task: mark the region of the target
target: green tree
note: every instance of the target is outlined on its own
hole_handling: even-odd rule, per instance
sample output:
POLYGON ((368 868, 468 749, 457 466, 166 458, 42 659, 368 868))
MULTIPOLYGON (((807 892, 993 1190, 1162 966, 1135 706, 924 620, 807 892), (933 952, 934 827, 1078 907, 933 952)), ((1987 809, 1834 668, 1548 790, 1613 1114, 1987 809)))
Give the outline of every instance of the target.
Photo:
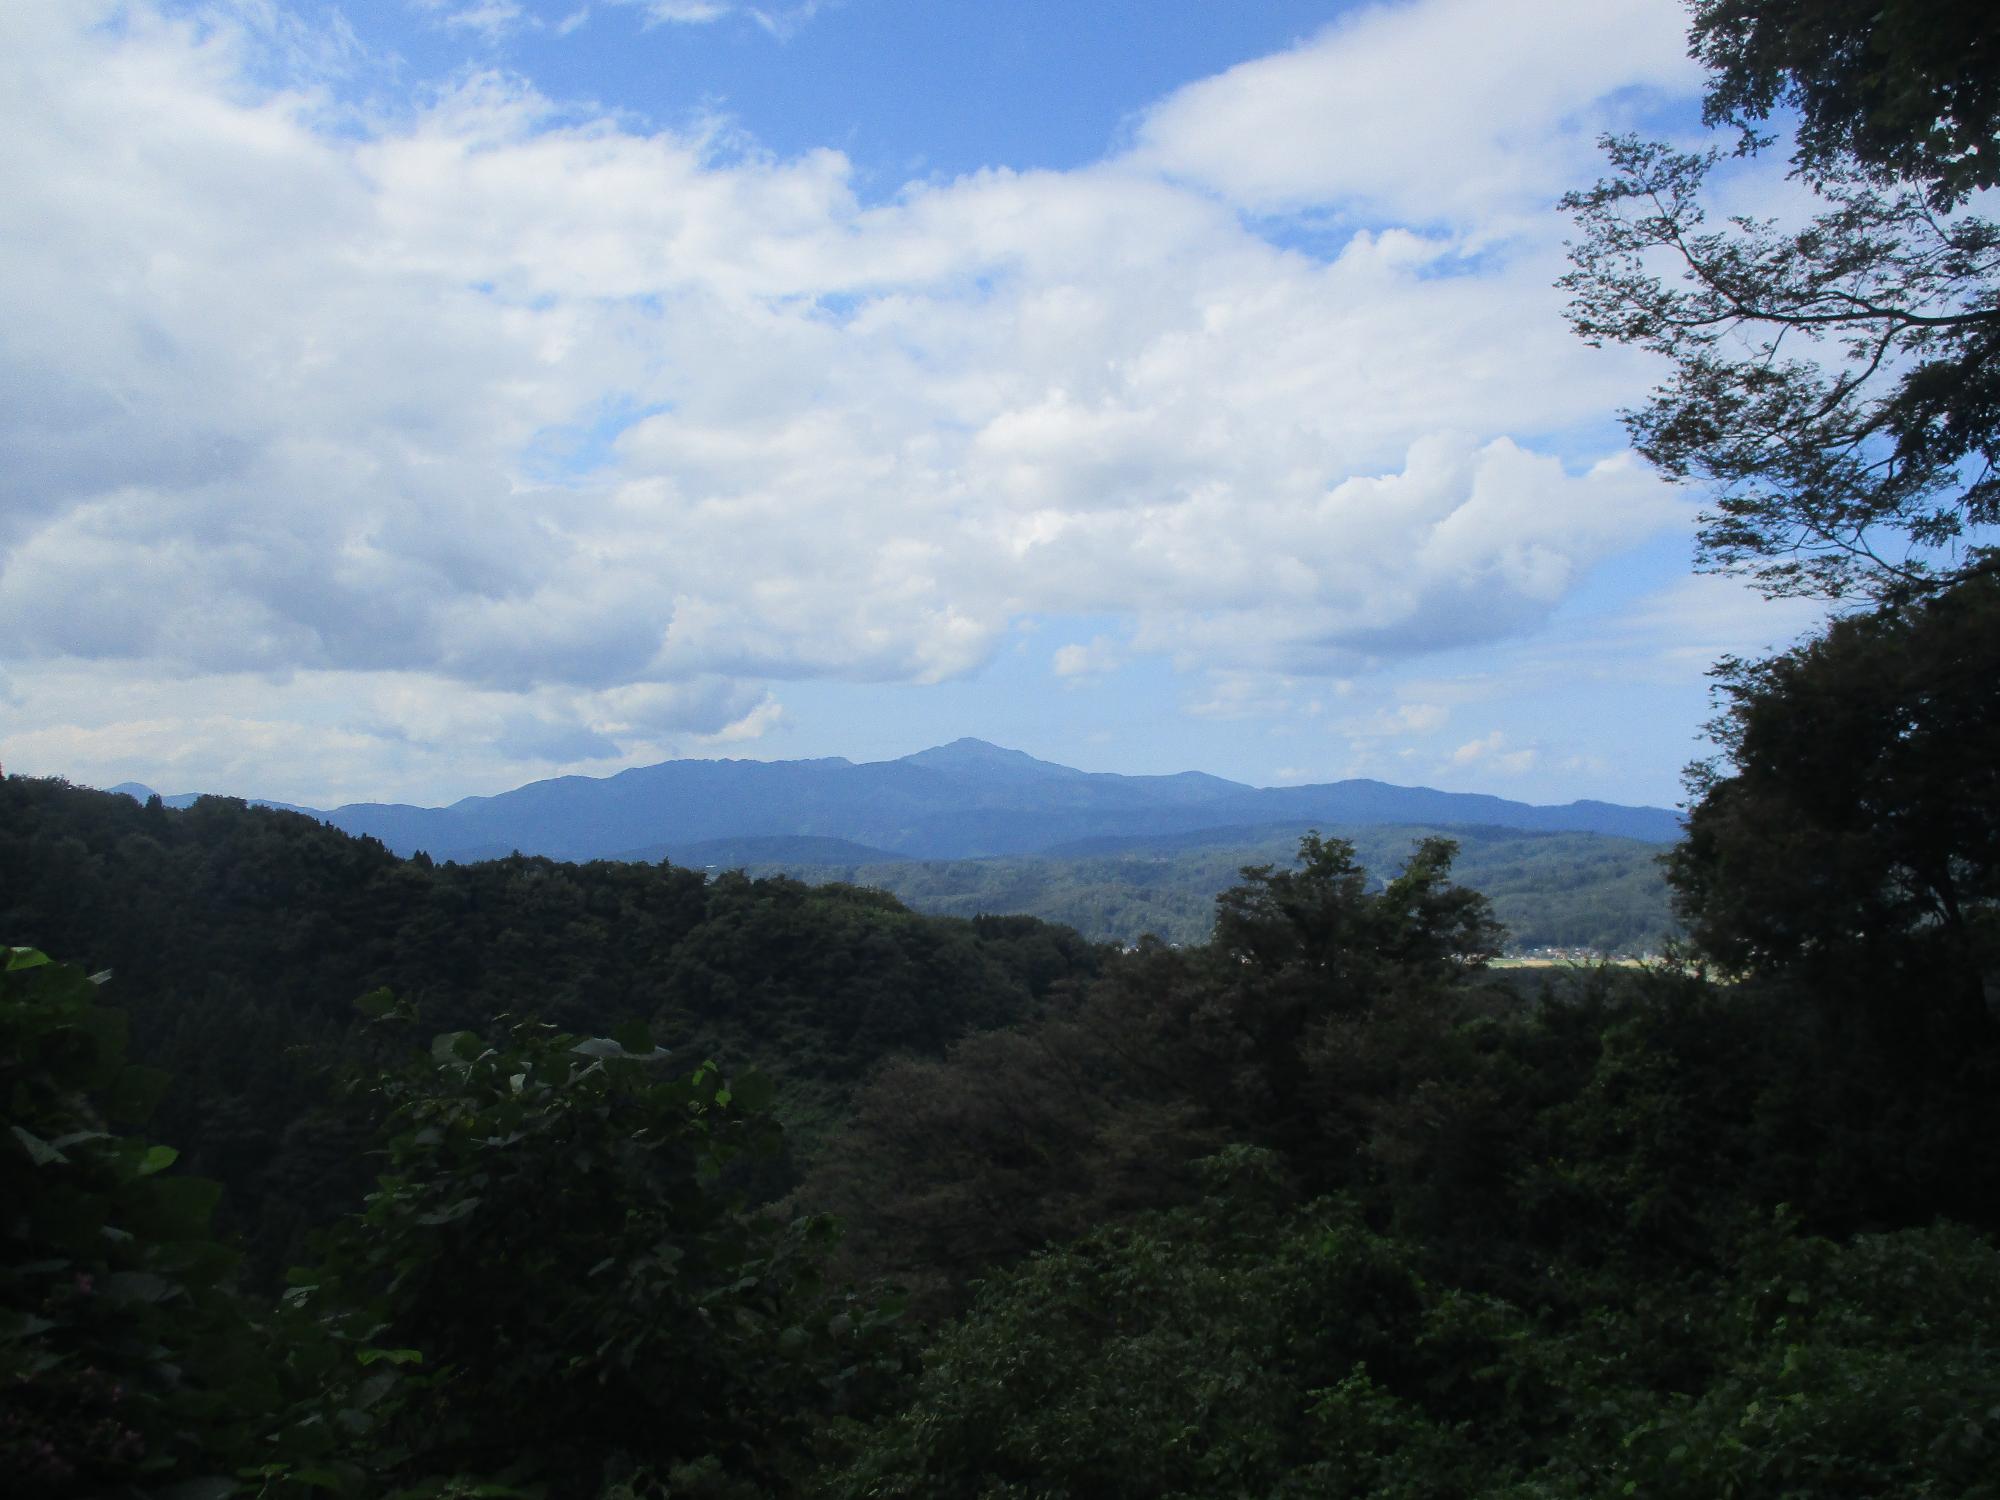
POLYGON ((1421 839, 1400 873, 1374 892, 1349 840, 1322 838, 1316 831, 1301 839, 1296 868, 1245 867, 1240 883, 1216 898, 1215 946, 1227 957, 1269 974, 1287 973, 1310 979, 1322 1007, 1349 1008, 1379 998, 1388 980, 1453 980, 1496 956, 1504 937, 1484 896, 1449 879, 1458 844, 1440 835, 1421 839))
POLYGON ((237 1257, 209 1233, 218 1185, 173 1170, 178 1152, 122 1131, 146 1119, 167 1080, 125 1060, 124 1017, 97 1003, 97 986, 76 967, 54 964, 35 949, 0 948, 0 1337, 0 1469, 9 1495, 35 1500, 176 1493, 205 1500, 235 1493, 234 1472, 275 1424, 282 1405, 277 1368, 248 1310, 226 1285, 237 1257))
POLYGON ((466 1032, 438 1037, 430 1066, 381 1078, 376 1085, 388 1110, 387 1167, 363 1212, 330 1232, 319 1266, 298 1273, 290 1301, 316 1316, 355 1356, 325 1395, 358 1436, 343 1448, 345 1482, 354 1493, 446 1494, 462 1478, 503 1486, 536 1485, 549 1497, 646 1493, 749 1495, 785 1490, 818 1426, 896 1365, 885 1322, 864 1306, 822 1289, 819 1267, 834 1231, 828 1222, 747 1212, 730 1182, 731 1165, 776 1149, 781 1132, 768 1113, 770 1085, 753 1073, 729 1084, 712 1065, 681 1068, 636 1025, 616 1039, 588 1039, 519 1021, 493 1046, 466 1032))
POLYGON ((1917 604, 1839 619, 1821 638, 1763 662, 1726 661, 1717 674, 1726 709, 1710 728, 1732 768, 1696 767, 1687 838, 1669 858, 1669 878, 1695 943, 1732 969, 1805 979, 1816 992, 1871 1007, 1890 1025, 1922 1024, 1942 1046, 1985 1035, 1988 1024, 1987 984, 2000 958, 1995 904, 2000 902, 2000 574, 1985 571, 1917 604))
POLYGON ((1478 1002, 1461 982, 1500 942, 1483 896, 1449 883, 1451 841, 1423 839, 1401 872, 1377 890, 1343 839, 1304 838, 1296 869, 1244 868, 1240 884, 1217 899, 1216 941, 1190 950, 1145 943, 1088 988, 1026 1025, 964 1040, 941 1062, 913 1058, 884 1065, 858 1095, 850 1124, 800 1190, 856 1222, 851 1249, 864 1267, 908 1281, 931 1308, 950 1305, 978 1270, 1187 1196, 1192 1162, 1234 1139, 1276 1149, 1310 1176, 1338 1175, 1353 1166, 1356 1099, 1383 1084, 1345 1074, 1336 1089, 1316 1061, 1324 1043, 1348 1060, 1367 1054, 1401 1083, 1427 1062, 1461 1011, 1478 1002), (1371 1049, 1357 1038, 1395 1032, 1397 1042, 1371 1049))
POLYGON ((2000 229, 1965 206, 1969 192, 1992 184, 2000 154, 1994 107, 2000 84, 2000 11, 1964 0, 1698 0, 1691 49, 1714 70, 1705 107, 1708 123, 1737 125, 1740 155, 1771 145, 1757 127, 1779 108, 1801 112, 1792 171, 1820 204, 1805 223, 1709 218, 1707 185, 1721 152, 1688 153, 1629 137, 1605 141, 1614 175, 1563 200, 1582 230, 1566 278, 1572 323, 1587 341, 1629 344, 1666 357, 1673 371, 1646 406, 1625 414, 1636 448, 1670 477, 1714 486, 1697 547, 1704 567, 1749 573, 1768 593, 1906 597, 1980 565, 1984 532, 2000 515, 2000 229))
POLYGON ((1970 192, 2000 184, 2000 158, 1991 147, 2000 127, 2000 18, 1984 0, 1696 0, 1690 50, 1714 72, 1705 107, 1707 124, 1732 124, 1747 136, 1778 107, 1796 111, 1795 161, 1809 173, 1827 174, 1851 162, 1877 181, 1919 184, 1940 210, 1956 207, 1970 192))

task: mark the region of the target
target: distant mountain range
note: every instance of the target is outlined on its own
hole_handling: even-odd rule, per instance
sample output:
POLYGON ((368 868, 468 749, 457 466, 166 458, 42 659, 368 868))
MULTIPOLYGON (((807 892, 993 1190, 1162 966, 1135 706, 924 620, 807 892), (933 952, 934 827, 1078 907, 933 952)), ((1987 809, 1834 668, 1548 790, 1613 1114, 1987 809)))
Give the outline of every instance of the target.
MULTIPOLYGON (((464 862, 522 852, 569 860, 667 858, 685 864, 829 863, 1104 852, 1164 839, 1179 845, 1212 829, 1219 843, 1248 828, 1278 824, 1480 826, 1548 832, 1589 832, 1665 844, 1680 838, 1680 818, 1672 810, 1585 801, 1549 806, 1365 780, 1262 789, 1193 771, 1156 777, 1084 772, 968 737, 896 760, 856 763, 840 758, 791 761, 681 760, 628 770, 606 778, 561 777, 436 808, 362 802, 325 810, 262 803, 309 814, 351 833, 374 836, 396 852, 464 862)), ((151 789, 128 782, 112 789, 144 799, 151 789)), ((195 800, 190 793, 164 799, 177 807, 195 800)))

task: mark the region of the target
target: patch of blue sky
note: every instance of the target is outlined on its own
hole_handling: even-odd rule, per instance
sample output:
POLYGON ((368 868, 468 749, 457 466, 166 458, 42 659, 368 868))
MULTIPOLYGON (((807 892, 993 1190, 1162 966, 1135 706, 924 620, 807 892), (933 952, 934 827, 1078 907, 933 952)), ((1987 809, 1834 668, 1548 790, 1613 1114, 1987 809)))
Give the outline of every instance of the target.
POLYGON ((1687 531, 1675 527, 1584 572, 1550 615, 1551 626, 1590 620, 1612 618, 1631 609, 1635 599, 1667 589, 1688 578, 1689 541, 1687 531))
MULTIPOLYGON (((518 0, 510 9, 455 0, 349 0, 322 25, 350 31, 378 82, 393 78, 403 90, 489 69, 525 78, 552 101, 609 108, 642 128, 684 130, 720 115, 781 159, 828 146, 844 152, 855 165, 854 187, 864 203, 890 202, 911 181, 946 180, 991 167, 1062 170, 1094 162, 1118 151, 1140 113, 1181 84, 1303 41, 1355 6, 1322 0, 1098 0, 1012 0, 1006 5, 942 5, 933 0, 835 0, 780 26, 763 25, 742 5, 707 23, 652 22, 644 5, 566 0, 518 0)), ((341 89, 365 96, 372 83, 359 71, 341 89)))
POLYGON ((814 312, 820 318, 837 326, 845 325, 871 300, 868 292, 847 290, 843 291, 821 291, 812 298, 814 312))
POLYGON ((1583 421, 1553 421, 1545 425, 1526 420, 1506 434, 1525 449, 1557 458, 1569 475, 1580 476, 1599 463, 1630 448, 1630 437, 1618 415, 1609 410, 1583 421))
POLYGON ((1492 240, 1473 245, 1454 246, 1445 252, 1420 262, 1414 269, 1414 279, 1421 281, 1444 281, 1483 277, 1501 272, 1519 253, 1519 246, 1506 240, 1492 240))
POLYGON ((1358 234, 1376 232, 1396 226, 1377 220, 1354 216, 1323 207, 1308 211, 1243 215, 1241 221, 1246 229, 1268 244, 1324 263, 1336 260, 1358 234))
POLYGON ((556 293, 544 291, 528 296, 512 296, 499 284, 491 280, 465 282, 465 289, 508 306, 532 312, 546 312, 554 309, 560 305, 561 299, 556 293))
POLYGON ((641 404, 622 394, 602 400, 591 413, 578 421, 542 428, 534 434, 521 455, 522 470, 529 479, 542 483, 574 483, 593 476, 614 463, 618 439, 634 425, 671 409, 670 403, 641 404))

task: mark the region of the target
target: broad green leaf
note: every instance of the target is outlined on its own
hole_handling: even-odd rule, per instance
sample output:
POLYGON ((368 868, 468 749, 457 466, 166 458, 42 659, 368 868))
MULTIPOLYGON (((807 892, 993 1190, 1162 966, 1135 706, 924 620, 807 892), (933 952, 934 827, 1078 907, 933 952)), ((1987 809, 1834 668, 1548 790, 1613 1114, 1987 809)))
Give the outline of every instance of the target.
POLYGON ((37 1167, 58 1163, 66 1163, 68 1159, 62 1151, 23 1127, 16 1125, 10 1127, 12 1133, 22 1144, 30 1158, 37 1167))
POLYGON ((354 1003, 357 1011, 371 1019, 379 1019, 394 1009, 396 1002, 394 993, 386 987, 379 987, 359 997, 354 1003))
POLYGON ((468 1042, 476 1049, 477 1039, 473 1032, 461 1030, 439 1034, 432 1039, 431 1052, 433 1059, 439 1062, 450 1062, 460 1060, 470 1060, 478 1054, 475 1049, 470 1055, 464 1050, 468 1042))
POLYGON ((138 1167, 138 1176, 149 1176, 170 1167, 178 1160, 180 1153, 174 1148, 163 1145, 154 1145, 147 1149, 138 1167))
POLYGON ((7 961, 4 969, 9 972, 47 965, 52 962, 44 952, 28 947, 8 947, 7 952, 7 961))

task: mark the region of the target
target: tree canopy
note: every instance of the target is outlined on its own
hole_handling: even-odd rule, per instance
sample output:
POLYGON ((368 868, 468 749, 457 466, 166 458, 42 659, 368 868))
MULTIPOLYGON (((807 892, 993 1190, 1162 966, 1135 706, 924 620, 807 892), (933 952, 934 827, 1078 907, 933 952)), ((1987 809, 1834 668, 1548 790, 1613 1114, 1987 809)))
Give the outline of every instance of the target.
POLYGON ((1697 545, 1704 567, 1750 574, 1768 593, 1905 598, 1980 565, 2000 502, 2000 231, 1967 198, 1991 183, 2000 154, 1994 107, 2000 84, 2000 22, 1985 4, 1877 4, 1870 0, 1706 0, 1697 6, 1691 50, 1715 70, 1706 103, 1709 123, 1739 126, 1738 155, 1755 155, 1773 143, 1755 127, 1782 108, 1800 111, 1792 174, 1817 197, 1804 221, 1712 216, 1710 184, 1722 151, 1688 152, 1629 136, 1605 141, 1613 175, 1564 199, 1583 233, 1571 247, 1570 320, 1587 341, 1628 344, 1665 357, 1673 370, 1646 405, 1625 414, 1636 447, 1670 477, 1715 486, 1697 545))
POLYGON ((1668 874, 1695 942, 1732 968, 1804 977, 1820 994, 1858 996, 1895 1011, 1902 1025, 1944 1025, 1938 1040, 1956 1045, 1986 1021, 1985 984, 2000 957, 1995 918, 2000 896, 2000 575, 1985 571, 1917 604, 1839 619, 1820 638, 1762 662, 1726 661, 1717 673, 1726 708, 1710 729, 1734 769, 1700 769, 1686 839, 1671 855, 1668 874))
MULTIPOLYGON (((1887 1076, 1878 1050, 1820 1025, 1787 976, 1716 987, 1687 972, 1586 971, 1530 996, 1483 973, 1484 902, 1450 883, 1447 845, 1424 845, 1379 888, 1338 840, 1314 840, 1297 870, 1250 869, 1225 899, 1218 941, 1185 950, 1147 944, 944 1055, 883 1058, 792 1204, 756 1203, 756 1163, 782 1148, 782 1090, 818 1084, 797 1066, 768 1084, 656 1046, 644 1011, 601 987, 572 994, 560 946, 543 948, 548 992, 604 1018, 585 1031, 533 1022, 506 966, 507 1008, 409 1055, 425 1005, 371 992, 355 1013, 377 1018, 307 1058, 372 1104, 371 1142, 305 1118, 284 1131, 365 1171, 281 1299, 239 1278, 203 1221, 217 1194, 166 1147, 126 1135, 161 1080, 124 1062, 118 1025, 83 972, 11 950, 0 984, 0 1469, 29 1500, 302 1500, 305 1495, 606 1500, 956 1494, 1001 1496, 1798 1494, 1991 1495, 2000 1378, 1995 1134, 2000 1050, 1975 1038, 1960 1066, 1887 1076), (898 1273, 941 1325, 926 1331, 853 1275, 898 1273), (838 1189, 852 1229, 838 1259, 814 1189, 838 1189)), ((983 936, 1048 962, 1036 924, 998 920, 983 936)), ((160 897, 197 921, 220 888, 193 882, 160 897)), ((278 1008, 269 1036, 287 1048, 324 1018, 278 1008)), ((69 870, 100 838, 79 818, 69 870)), ((805 943, 771 962, 811 975, 805 943)), ((226 944, 204 948, 215 963, 261 958, 226 944)), ((823 1034, 788 1028, 773 1044, 820 1045, 823 1034)), ((535 891, 556 871, 509 865, 535 891)), ((156 1032, 147 1052, 191 1058, 156 1032)))
POLYGON ((2000 14, 1983 0, 1697 0, 1690 36, 1691 52, 1712 71, 1703 115, 1709 125, 1730 124, 1749 136, 1779 107, 1797 112, 1794 163, 1809 179, 1837 175, 1853 165, 1877 180, 1917 184, 1940 211, 1957 206, 1970 192, 2000 184, 2000 155, 1992 147, 2000 128, 2000 14))

